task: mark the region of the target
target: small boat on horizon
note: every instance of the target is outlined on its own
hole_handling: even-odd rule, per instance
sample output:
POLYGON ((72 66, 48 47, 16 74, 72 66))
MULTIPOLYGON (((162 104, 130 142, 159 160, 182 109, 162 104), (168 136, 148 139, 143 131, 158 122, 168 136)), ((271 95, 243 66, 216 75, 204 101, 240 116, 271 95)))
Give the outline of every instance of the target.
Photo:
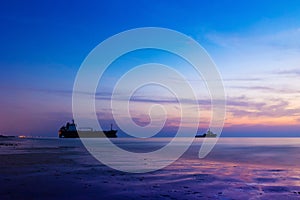
POLYGON ((117 136, 117 130, 113 130, 112 127, 112 123, 111 125, 111 129, 106 131, 96 131, 91 128, 86 128, 82 130, 81 129, 77 129, 77 125, 74 122, 74 120, 72 120, 72 123, 67 122, 66 125, 61 127, 58 132, 59 138, 77 138, 81 137, 82 138, 97 138, 101 137, 116 138, 117 136), (78 133, 79 131, 79 135, 78 133))
POLYGON ((210 138, 216 138, 217 136, 217 134, 216 134, 211 131, 210 130, 209 128, 208 131, 205 133, 201 135, 197 135, 194 137, 199 138, 205 138, 203 137, 210 138))

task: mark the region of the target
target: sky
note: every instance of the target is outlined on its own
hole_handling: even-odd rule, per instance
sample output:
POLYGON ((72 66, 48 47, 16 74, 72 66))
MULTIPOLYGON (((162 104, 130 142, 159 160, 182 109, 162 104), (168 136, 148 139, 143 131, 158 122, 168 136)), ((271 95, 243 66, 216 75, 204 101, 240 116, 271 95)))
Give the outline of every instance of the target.
MULTIPOLYGON (((56 136, 58 130, 64 123, 72 118, 72 92, 76 75, 85 58, 99 43, 116 34, 130 29, 144 27, 161 27, 179 31, 200 43, 214 61, 223 79, 227 99, 226 118, 222 136, 239 136, 287 137, 300 136, 300 78, 300 1, 255 1, 168 1, 164 0, 92 1, 18 1, 12 0, 0 2, 0 84, 0 134, 9 135, 56 136)), ((109 128, 109 123, 114 122, 110 107, 110 96, 114 85, 122 75, 135 66, 149 62, 163 63, 173 67, 185 75, 196 91, 202 113, 199 124, 199 134, 207 129, 211 114, 209 94, 201 80, 197 79, 187 63, 174 55, 162 51, 147 49, 149 50, 131 52, 117 59, 109 68, 99 83, 96 95, 96 105, 98 117, 104 128, 109 128)), ((130 111, 133 121, 142 126, 149 124, 148 110, 153 103, 160 104, 165 108, 167 119, 165 126, 158 136, 171 136, 178 128, 180 119, 177 102, 169 91, 153 85, 138 89, 130 101, 130 111)), ((191 118, 198 118, 190 107, 191 118)), ((190 126, 187 120, 182 126, 190 126)))

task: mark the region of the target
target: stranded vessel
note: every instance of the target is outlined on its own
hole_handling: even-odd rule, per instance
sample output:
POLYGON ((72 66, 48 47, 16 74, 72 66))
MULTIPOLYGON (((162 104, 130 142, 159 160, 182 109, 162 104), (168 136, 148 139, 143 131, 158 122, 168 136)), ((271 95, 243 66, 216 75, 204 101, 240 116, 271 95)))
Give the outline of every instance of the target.
POLYGON ((113 130, 112 127, 112 123, 111 125, 111 129, 106 131, 96 131, 91 128, 77 129, 76 125, 74 122, 74 120, 72 120, 72 123, 67 122, 67 124, 66 125, 61 127, 58 132, 59 136, 59 138, 77 138, 81 137, 82 138, 96 138, 101 137, 116 138, 117 136, 117 130, 113 130))

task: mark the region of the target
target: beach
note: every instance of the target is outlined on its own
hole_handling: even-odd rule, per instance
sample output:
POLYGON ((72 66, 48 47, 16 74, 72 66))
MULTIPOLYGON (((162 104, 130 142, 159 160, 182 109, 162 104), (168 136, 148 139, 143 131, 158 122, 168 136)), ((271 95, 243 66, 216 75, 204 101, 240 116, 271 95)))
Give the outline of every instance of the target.
MULTIPOLYGON (((108 199, 234 199, 300 199, 300 139, 296 138, 220 138, 212 152, 204 159, 198 159, 198 152, 203 139, 197 138, 185 154, 175 162, 163 169, 153 172, 137 174, 122 172, 112 169, 102 164, 90 155, 79 139, 37 138, 0 138, 0 199, 108 199)), ((143 149, 143 145, 133 139, 127 138, 116 138, 114 142, 124 144, 133 150, 143 149)), ((167 140, 158 138, 147 143, 149 147, 162 145, 167 140)))

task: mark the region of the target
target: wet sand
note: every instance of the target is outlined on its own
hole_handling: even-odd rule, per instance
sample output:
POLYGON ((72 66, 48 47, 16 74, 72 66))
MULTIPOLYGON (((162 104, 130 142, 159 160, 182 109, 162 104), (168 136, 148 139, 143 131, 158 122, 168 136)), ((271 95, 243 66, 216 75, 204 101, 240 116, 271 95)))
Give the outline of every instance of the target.
POLYGON ((300 159, 299 155, 300 149, 300 139, 283 140, 278 138, 271 140, 266 138, 253 140, 241 139, 222 139, 207 158, 200 160, 197 156, 202 141, 198 138, 189 150, 177 161, 164 169, 149 173, 133 174, 117 171, 101 164, 88 153, 78 139, 36 139, 0 138, 0 199, 106 199, 237 199, 300 199, 300 159))

